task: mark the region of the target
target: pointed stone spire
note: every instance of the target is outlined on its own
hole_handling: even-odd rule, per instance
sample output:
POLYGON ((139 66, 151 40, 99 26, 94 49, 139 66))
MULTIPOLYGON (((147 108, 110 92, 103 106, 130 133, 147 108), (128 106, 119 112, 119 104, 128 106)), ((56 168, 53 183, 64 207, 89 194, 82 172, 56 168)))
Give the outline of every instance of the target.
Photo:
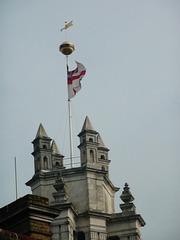
POLYGON ((52 152, 53 154, 57 154, 62 155, 56 144, 56 143, 53 139, 52 143, 52 147, 51 145, 52 152))
POLYGON ((83 126, 81 132, 88 130, 93 130, 94 132, 94 129, 88 117, 89 116, 86 116, 83 126))
POLYGON ((63 163, 63 159, 64 157, 61 153, 57 146, 55 141, 53 139, 51 147, 52 153, 52 158, 53 168, 54 170, 57 169, 59 170, 60 168, 64 168, 63 163))
POLYGON ((99 133, 98 135, 98 142, 101 147, 105 147, 106 149, 106 147, 99 133))
POLYGON ((42 124, 43 123, 40 123, 37 133, 35 139, 44 137, 49 138, 42 124))

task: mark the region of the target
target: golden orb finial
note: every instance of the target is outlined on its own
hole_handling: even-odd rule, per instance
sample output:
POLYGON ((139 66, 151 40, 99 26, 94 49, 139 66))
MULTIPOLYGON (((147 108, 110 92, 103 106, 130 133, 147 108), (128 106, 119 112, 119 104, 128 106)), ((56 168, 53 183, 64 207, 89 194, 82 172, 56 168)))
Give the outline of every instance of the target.
POLYGON ((75 49, 73 44, 69 41, 65 41, 60 45, 59 50, 60 52, 65 55, 70 55, 75 49))

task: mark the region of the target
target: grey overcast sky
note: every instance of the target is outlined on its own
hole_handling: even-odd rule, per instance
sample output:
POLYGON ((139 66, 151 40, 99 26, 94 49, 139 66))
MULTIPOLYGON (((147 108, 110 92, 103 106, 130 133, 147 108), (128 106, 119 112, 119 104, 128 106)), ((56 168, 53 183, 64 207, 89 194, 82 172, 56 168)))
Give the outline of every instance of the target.
POLYGON ((76 50, 70 57, 70 69, 75 69, 75 60, 84 64, 88 70, 82 81, 82 89, 72 101, 75 156, 79 156, 79 152, 76 148, 79 142, 77 135, 81 129, 86 115, 88 115, 94 128, 100 133, 105 144, 110 150, 110 178, 115 186, 120 187, 120 191, 116 195, 116 212, 120 211, 119 206, 121 202, 119 198, 125 182, 129 183, 137 210, 146 222, 146 226, 141 229, 143 240, 180 240, 180 209, 179 205, 180 193, 180 166, 179 162, 180 148, 180 1, 171 0, 114 0, 110 1, 104 0, 79 1, 65 0, 0 0, 0 144, 0 156, 1 161, 0 174, 0 208, 15 200, 14 165, 14 157, 17 156, 18 184, 18 197, 31 192, 29 188, 24 185, 34 174, 34 169, 31 142, 35 137, 39 124, 42 123, 48 135, 55 140, 60 150, 68 158, 69 156, 67 95, 65 57, 58 50, 59 46, 65 39, 65 33, 59 30, 64 26, 64 22, 73 20, 74 25, 68 31, 68 38, 75 46, 76 50))

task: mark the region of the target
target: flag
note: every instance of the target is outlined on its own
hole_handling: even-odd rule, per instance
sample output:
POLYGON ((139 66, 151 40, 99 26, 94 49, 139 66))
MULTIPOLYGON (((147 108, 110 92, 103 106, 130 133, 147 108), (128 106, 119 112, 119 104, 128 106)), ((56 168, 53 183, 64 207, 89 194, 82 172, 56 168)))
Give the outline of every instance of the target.
POLYGON ((72 21, 68 23, 64 26, 65 27, 60 30, 63 31, 63 30, 68 28, 72 26, 74 24, 72 22, 74 21, 72 21))
POLYGON ((69 100, 75 96, 77 92, 81 89, 81 81, 86 72, 86 70, 83 64, 82 64, 78 62, 76 62, 77 66, 77 68, 76 69, 72 71, 68 71, 68 100, 69 100))

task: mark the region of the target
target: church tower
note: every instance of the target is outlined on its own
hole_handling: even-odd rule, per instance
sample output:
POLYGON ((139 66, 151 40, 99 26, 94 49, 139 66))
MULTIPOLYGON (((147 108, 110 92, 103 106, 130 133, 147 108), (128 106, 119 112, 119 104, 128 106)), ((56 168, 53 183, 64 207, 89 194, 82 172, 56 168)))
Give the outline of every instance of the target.
POLYGON ((78 147, 80 151, 80 160, 81 164, 79 167, 67 168, 63 166, 63 157, 54 140, 51 145, 51 140, 48 136, 41 123, 36 136, 33 142, 34 150, 33 154, 35 166, 35 175, 25 184, 31 187, 33 194, 48 197, 51 206, 60 210, 60 215, 53 221, 51 226, 52 232, 52 240, 108 240, 141 240, 140 227, 146 224, 140 215, 136 214, 136 210, 135 206, 132 202, 134 199, 126 183, 121 198, 124 203, 119 205, 122 212, 116 214, 114 205, 115 193, 120 189, 114 186, 109 177, 109 165, 110 161, 108 155, 109 150, 105 145, 99 133, 95 130, 88 117, 86 117, 81 132, 79 133, 80 143, 78 147), (43 161, 47 158, 47 164, 43 161), (36 164, 38 160, 39 165, 36 164))

